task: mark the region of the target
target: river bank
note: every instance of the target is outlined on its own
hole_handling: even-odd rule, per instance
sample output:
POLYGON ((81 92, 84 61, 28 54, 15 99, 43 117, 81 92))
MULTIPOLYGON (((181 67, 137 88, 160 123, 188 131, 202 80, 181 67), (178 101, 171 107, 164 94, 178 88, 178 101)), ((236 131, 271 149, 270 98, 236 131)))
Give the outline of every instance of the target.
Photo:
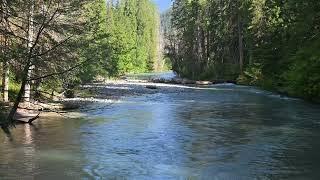
MULTIPOLYGON (((39 117, 44 118, 50 116, 50 118, 54 114, 57 116, 78 117, 81 115, 77 114, 76 116, 74 112, 91 104, 97 102, 112 103, 121 99, 125 97, 135 96, 139 96, 147 94, 151 94, 162 93, 166 94, 173 93, 181 93, 190 90, 188 86, 173 84, 154 82, 148 80, 134 79, 119 79, 115 80, 105 80, 102 82, 90 83, 80 86, 74 90, 74 98, 67 98, 62 96, 56 97, 54 101, 44 103, 36 101, 32 101, 31 103, 20 103, 19 108, 14 118, 17 122, 27 123, 29 120, 39 116, 39 117)), ((4 103, 0 105, 2 110, 2 119, 4 119, 9 112, 10 108, 12 107, 13 103, 4 103)))
POLYGON ((171 78, 153 78, 149 79, 150 82, 159 83, 171 84, 175 84, 191 86, 201 86, 210 85, 221 84, 230 83, 232 84, 245 86, 258 88, 267 91, 287 97, 301 99, 307 101, 311 103, 320 104, 320 100, 319 96, 304 96, 300 94, 300 95, 290 92, 287 88, 275 86, 271 86, 269 85, 267 86, 262 83, 261 84, 257 83, 254 83, 241 80, 210 80, 205 79, 201 80, 193 80, 176 76, 171 76, 171 78))
MULTIPOLYGON (((85 84, 76 88, 73 93, 75 97, 69 98, 61 96, 57 97, 53 102, 42 103, 35 101, 31 103, 21 103, 16 115, 14 118, 20 122, 26 122, 36 117, 46 118, 47 117, 58 116, 70 118, 77 118, 83 116, 79 112, 91 104, 100 103, 111 104, 127 97, 149 95, 160 93, 165 94, 169 94, 173 93, 178 94, 188 92, 190 92, 195 89, 204 89, 216 84, 230 83, 234 84, 237 82, 229 81, 195 81, 177 77, 174 73, 171 72, 167 73, 158 74, 128 75, 117 80, 103 79, 98 82, 85 84)), ((2 111, 8 113, 11 104, 6 104, 2 111)))

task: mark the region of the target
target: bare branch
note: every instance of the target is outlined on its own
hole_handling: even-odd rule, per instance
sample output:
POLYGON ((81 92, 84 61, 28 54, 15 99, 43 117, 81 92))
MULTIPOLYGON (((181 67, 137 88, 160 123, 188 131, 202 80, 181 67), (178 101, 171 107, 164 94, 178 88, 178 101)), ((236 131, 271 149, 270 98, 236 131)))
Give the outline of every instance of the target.
POLYGON ((31 81, 44 79, 49 77, 61 75, 74 70, 75 69, 85 64, 86 62, 87 64, 90 59, 87 59, 87 60, 76 65, 68 69, 61 72, 54 73, 50 74, 35 78, 28 79, 27 81, 31 81))
POLYGON ((42 53, 33 55, 32 58, 33 58, 45 55, 49 53, 57 48, 69 40, 73 37, 73 36, 74 35, 70 36, 67 38, 61 41, 50 49, 42 53))

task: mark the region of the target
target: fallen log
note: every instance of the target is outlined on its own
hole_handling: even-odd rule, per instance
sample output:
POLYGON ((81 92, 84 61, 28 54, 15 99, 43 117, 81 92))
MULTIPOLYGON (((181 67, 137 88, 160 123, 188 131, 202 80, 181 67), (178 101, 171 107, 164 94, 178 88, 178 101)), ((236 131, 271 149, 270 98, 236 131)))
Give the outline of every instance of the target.
POLYGON ((15 127, 15 125, 19 125, 26 124, 32 125, 33 122, 40 117, 40 111, 36 116, 26 120, 24 119, 19 118, 17 119, 13 119, 13 122, 10 123, 6 122, 0 122, 0 127, 6 134, 10 134, 10 132, 9 128, 11 127, 15 127))
POLYGON ((40 112, 36 115, 38 116, 32 117, 34 118, 29 119, 28 124, 33 124, 31 123, 40 117, 40 112))
POLYGON ((40 114, 41 112, 36 113, 38 114, 24 113, 19 112, 15 114, 13 122, 15 123, 13 124, 31 124, 40 117, 40 114))

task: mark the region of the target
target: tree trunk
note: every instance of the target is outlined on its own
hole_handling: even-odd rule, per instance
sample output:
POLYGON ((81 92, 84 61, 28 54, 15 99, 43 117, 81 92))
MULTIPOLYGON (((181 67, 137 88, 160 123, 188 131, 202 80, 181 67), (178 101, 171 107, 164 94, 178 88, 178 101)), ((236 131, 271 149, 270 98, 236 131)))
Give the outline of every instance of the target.
MULTIPOLYGON (((31 94, 31 81, 27 81, 24 87, 23 100, 24 102, 28 103, 30 102, 31 94)), ((30 79, 32 74, 32 72, 34 69, 34 65, 33 65, 31 66, 30 66, 27 72, 27 79, 30 79)))
POLYGON ((243 50, 244 52, 243 47, 243 41, 242 26, 240 14, 238 14, 238 43, 239 47, 238 45, 239 55, 239 59, 240 73, 243 74, 243 63, 244 65, 243 58, 244 54, 243 50))
MULTIPOLYGON (((41 96, 41 85, 40 87, 41 83, 41 79, 37 79, 39 80, 34 80, 33 84, 34 88, 35 92, 34 90, 33 97, 34 99, 39 100, 41 96)), ((34 69, 34 74, 37 76, 41 76, 41 74, 38 69, 34 69)))
MULTIPOLYGON (((8 97, 9 85, 9 64, 7 59, 5 56, 6 52, 5 48, 6 49, 8 45, 8 39, 7 35, 3 35, 0 40, 2 44, 3 48, 1 48, 1 53, 3 54, 2 65, 3 70, 2 75, 2 99, 4 102, 8 102, 9 101, 8 97)), ((1 8, 3 11, 3 13, 1 19, 2 24, 3 22, 3 20, 7 20, 8 17, 7 17, 6 13, 8 13, 7 1, 5 0, 3 0, 2 3, 1 8)), ((6 29, 8 25, 6 24, 4 26, 6 29)))
POLYGON ((253 56, 251 50, 249 53, 249 64, 252 65, 253 65, 254 61, 253 60, 253 56))
POLYGON ((9 88, 9 63, 7 62, 3 62, 3 69, 2 84, 3 87, 2 88, 3 100, 4 102, 8 102, 9 100, 8 96, 9 88))
POLYGON ((23 99, 24 89, 25 85, 26 86, 28 79, 28 72, 30 65, 29 67, 29 62, 24 69, 23 73, 23 77, 21 86, 18 94, 13 107, 12 108, 7 118, 6 125, 7 126, 12 125, 14 120, 15 119, 13 119, 16 112, 22 99, 23 99))
POLYGON ((28 39, 28 43, 27 45, 29 49, 29 51, 25 67, 24 68, 22 74, 22 80, 20 89, 16 98, 13 106, 6 120, 5 124, 6 128, 14 124, 14 115, 15 115, 21 101, 23 100, 29 102, 30 100, 30 83, 28 80, 33 68, 32 69, 33 64, 32 59, 33 43, 34 27, 33 20, 34 8, 34 4, 33 0, 32 0, 30 9, 29 13, 29 20, 28 39))
MULTIPOLYGON (((30 3, 32 3, 31 5, 29 17, 29 23, 28 40, 28 47, 29 49, 32 48, 33 44, 34 28, 33 20, 34 10, 34 6, 33 2, 30 3)), ((26 80, 24 88, 23 101, 28 103, 30 102, 31 92, 31 82, 26 80)), ((34 65, 30 64, 32 65, 28 65, 29 67, 26 75, 28 80, 31 77, 33 69, 35 68, 34 65)))

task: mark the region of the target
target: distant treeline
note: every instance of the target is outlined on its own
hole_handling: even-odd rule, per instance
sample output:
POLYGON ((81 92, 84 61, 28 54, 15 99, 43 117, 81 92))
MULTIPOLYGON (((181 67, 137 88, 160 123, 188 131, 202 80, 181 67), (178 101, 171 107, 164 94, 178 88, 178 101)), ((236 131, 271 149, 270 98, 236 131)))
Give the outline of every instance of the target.
POLYGON ((175 0, 171 10, 162 15, 162 23, 166 29, 166 52, 172 63, 173 69, 182 76, 194 79, 221 80, 236 80, 240 83, 255 85, 293 95, 315 100, 320 98, 320 0, 290 0, 286 1, 264 0, 175 0))
POLYGON ((88 74, 98 74, 103 75, 104 73, 109 76, 116 76, 128 73, 135 73, 151 71, 157 68, 159 48, 158 44, 159 38, 159 22, 160 18, 156 7, 151 0, 95 0, 86 5, 87 11, 86 18, 89 20, 85 27, 89 33, 87 36, 88 39, 92 39, 95 43, 91 43, 90 47, 84 49, 88 58, 92 58, 92 52, 97 52, 101 55, 96 59, 99 59, 99 63, 89 64, 90 68, 83 68, 83 77, 88 77, 88 74))

